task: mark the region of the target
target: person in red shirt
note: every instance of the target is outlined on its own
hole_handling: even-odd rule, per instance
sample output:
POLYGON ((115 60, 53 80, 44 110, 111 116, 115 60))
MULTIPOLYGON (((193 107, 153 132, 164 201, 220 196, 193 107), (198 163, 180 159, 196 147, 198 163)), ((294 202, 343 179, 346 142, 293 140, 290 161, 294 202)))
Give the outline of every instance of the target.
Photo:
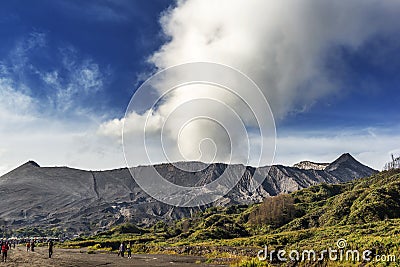
POLYGON ((5 242, 3 242, 1 247, 2 255, 2 262, 6 262, 7 258, 7 252, 9 249, 9 247, 7 243, 5 242))

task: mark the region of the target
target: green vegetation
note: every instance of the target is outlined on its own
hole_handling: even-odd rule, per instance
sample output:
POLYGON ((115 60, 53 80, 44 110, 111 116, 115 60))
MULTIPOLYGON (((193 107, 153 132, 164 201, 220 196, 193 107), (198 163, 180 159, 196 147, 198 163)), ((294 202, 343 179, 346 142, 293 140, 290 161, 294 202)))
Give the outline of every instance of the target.
MULTIPOLYGON (((330 247, 335 248, 337 240, 342 238, 347 241, 348 248, 361 250, 371 250, 374 254, 385 255, 392 254, 396 255, 396 262, 364 263, 368 266, 400 266, 400 170, 392 170, 379 173, 367 178, 355 180, 347 183, 334 185, 321 184, 289 194, 268 198, 262 204, 233 206, 225 208, 219 207, 212 207, 192 217, 170 223, 160 222, 147 229, 142 229, 130 224, 121 225, 101 234, 72 241, 67 245, 74 246, 92 246, 91 249, 117 249, 119 242, 123 241, 132 242, 134 253, 165 253, 188 254, 207 256, 210 262, 228 262, 235 266, 269 266, 269 262, 261 262, 255 259, 256 253, 266 245, 272 249, 285 248, 288 252, 292 249, 302 250, 309 249, 321 251, 330 247)), ((325 262, 324 266, 350 266, 361 263, 342 262, 325 262)), ((311 263, 301 263, 299 266, 312 265, 311 263)))
POLYGON ((267 225, 273 228, 277 228, 284 225, 289 222, 303 214, 303 210, 296 207, 295 202, 295 198, 291 195, 286 194, 282 194, 277 196, 265 199, 263 203, 262 203, 250 213, 249 218, 249 222, 253 225, 267 225))

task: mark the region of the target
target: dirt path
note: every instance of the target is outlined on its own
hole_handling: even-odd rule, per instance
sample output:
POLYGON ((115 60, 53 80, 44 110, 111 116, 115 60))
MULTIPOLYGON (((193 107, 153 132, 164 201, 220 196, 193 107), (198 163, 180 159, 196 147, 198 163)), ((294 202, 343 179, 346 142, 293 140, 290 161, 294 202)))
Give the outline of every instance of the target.
POLYGON ((204 263, 205 258, 198 257, 186 256, 166 255, 138 254, 132 255, 132 259, 118 257, 113 253, 104 253, 88 254, 85 250, 73 249, 65 249, 55 248, 53 256, 50 260, 48 257, 48 252, 47 248, 37 247, 34 252, 26 252, 25 247, 20 246, 15 249, 11 249, 8 254, 7 263, 1 263, 0 266, 41 266, 45 267, 52 266, 83 266, 87 267, 102 266, 168 266, 217 266, 215 265, 209 265, 204 263))

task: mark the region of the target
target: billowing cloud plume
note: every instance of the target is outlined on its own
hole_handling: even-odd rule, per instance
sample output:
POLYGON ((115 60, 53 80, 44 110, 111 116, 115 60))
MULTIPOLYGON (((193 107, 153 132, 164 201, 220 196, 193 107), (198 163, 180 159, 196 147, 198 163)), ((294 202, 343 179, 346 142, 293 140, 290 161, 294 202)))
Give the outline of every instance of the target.
POLYGON ((170 40, 150 57, 150 62, 160 69, 174 65, 194 61, 211 61, 229 65, 238 69, 248 75, 258 84, 271 104, 273 112, 278 119, 283 117, 288 113, 310 106, 313 102, 337 89, 335 82, 326 72, 326 55, 334 48, 342 46, 351 49, 356 49, 364 43, 378 34, 385 35, 392 34, 399 14, 400 3, 395 1, 377 1, 373 0, 361 1, 271 1, 221 0, 209 2, 198 0, 189 1, 178 1, 177 7, 165 12, 161 19, 163 31, 170 40))
MULTIPOLYGON (((386 36, 398 31, 397 20, 399 15, 400 3, 395 1, 378 1, 374 0, 360 1, 273 1, 219 0, 215 1, 189 0, 177 2, 176 6, 164 12, 160 20, 163 32, 168 40, 161 48, 149 57, 149 62, 158 70, 179 64, 196 61, 207 61, 219 63, 234 67, 247 75, 256 82, 267 99, 278 122, 290 113, 305 112, 319 99, 340 91, 340 83, 328 68, 328 55, 340 47, 355 51, 365 43, 378 36, 386 36)), ((177 90, 162 102, 156 109, 151 111, 150 117, 154 116, 164 122, 172 112, 184 103, 192 101, 202 92, 207 92, 208 98, 222 100, 228 106, 237 108, 238 100, 209 87, 204 89, 200 86, 189 90, 177 90)), ((187 128, 187 138, 178 139, 173 135, 168 136, 184 151, 197 151, 199 145, 196 141, 209 137, 215 140, 220 140, 220 129, 209 127, 196 123, 187 128)), ((117 129, 118 120, 104 124, 101 128, 101 132, 108 134, 117 129)), ((129 115, 127 119, 143 121, 140 117, 149 115, 149 111, 142 114, 129 115)), ((189 112, 196 113, 205 106, 194 106, 189 112)), ((223 139, 219 147, 228 147, 227 140, 223 139)), ((216 161, 226 161, 226 155, 221 155, 216 161)), ((172 125, 171 128, 181 129, 183 125, 172 125)), ((183 159, 196 159, 194 155, 183 159)), ((139 130, 142 124, 136 123, 139 130)), ((257 139, 249 142, 257 143, 257 139)), ((244 110, 239 108, 239 114, 244 110)))

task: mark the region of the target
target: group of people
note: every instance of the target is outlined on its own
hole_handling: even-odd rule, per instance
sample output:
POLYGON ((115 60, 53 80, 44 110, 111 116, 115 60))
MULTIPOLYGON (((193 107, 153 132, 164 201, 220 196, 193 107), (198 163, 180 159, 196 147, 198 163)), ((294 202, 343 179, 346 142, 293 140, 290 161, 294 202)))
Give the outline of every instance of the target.
MULTIPOLYGON (((30 243, 29 240, 26 244, 26 248, 27 252, 32 251, 33 253, 36 246, 35 240, 32 240, 30 243)), ((52 240, 50 240, 47 245, 48 245, 48 253, 50 259, 53 253, 54 244, 52 240)))
POLYGON ((32 240, 30 243, 29 240, 26 244, 26 248, 27 252, 32 251, 33 253, 36 246, 35 240, 32 240))
MULTIPOLYGON (((132 248, 131 243, 121 242, 121 243, 118 250, 118 256, 124 257, 126 252, 128 258, 131 258, 132 250, 132 248)), ((9 249, 13 246, 15 249, 15 243, 16 242, 12 243, 9 241, 1 241, 1 248, 0 252, 2 255, 2 262, 6 262, 7 258, 7 253, 9 249)), ((29 251, 34 252, 36 247, 36 243, 35 240, 31 240, 33 241, 28 241, 25 246, 26 246, 26 251, 29 252, 29 251)), ((51 258, 53 254, 53 252, 54 244, 52 240, 49 240, 47 244, 48 248, 48 257, 51 258)))
POLYGON ((120 247, 119 245, 118 256, 124 257, 125 253, 126 251, 127 253, 127 257, 130 258, 131 258, 131 243, 125 244, 125 242, 121 242, 120 247))
MULTIPOLYGON (((0 252, 2 260, 2 262, 6 262, 7 261, 7 257, 8 251, 13 247, 15 250, 16 242, 4 241, 0 241, 0 252)), ((26 248, 27 252, 31 251, 34 252, 35 250, 36 244, 35 240, 32 240, 30 243, 29 240, 26 244, 26 248)), ((52 240, 51 239, 48 243, 48 249, 49 257, 50 259, 53 253, 54 244, 52 240)))

